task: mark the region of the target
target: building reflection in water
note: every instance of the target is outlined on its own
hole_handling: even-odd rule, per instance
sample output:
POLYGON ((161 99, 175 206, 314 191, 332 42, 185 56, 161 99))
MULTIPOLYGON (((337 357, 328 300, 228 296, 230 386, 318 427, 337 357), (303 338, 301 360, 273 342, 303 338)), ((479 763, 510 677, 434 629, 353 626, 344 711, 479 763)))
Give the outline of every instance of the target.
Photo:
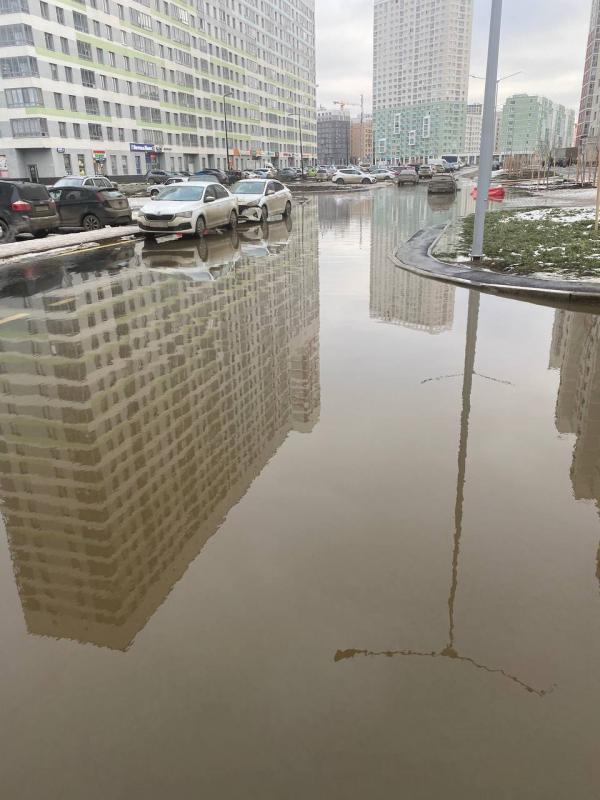
MULTIPOLYGON (((310 432, 319 415, 319 338, 318 251, 315 207, 309 206, 298 211, 288 246, 272 257, 236 259, 235 268, 213 282, 175 279, 138 263, 111 277, 105 272, 70 274, 67 286, 21 298, 30 316, 0 326, 0 416, 3 432, 0 454, 0 489, 14 570, 27 628, 32 633, 62 637, 125 650, 291 430, 310 432)), ((170 250, 168 265, 181 264, 173 254, 170 250)), ((212 261, 210 253, 204 255, 205 266, 212 261)), ((189 250, 189 243, 179 243, 182 251, 189 250)), ((189 268, 199 261, 192 253, 189 268)))
POLYGON ((415 230, 433 222, 432 215, 437 210, 448 211, 453 205, 442 204, 441 209, 432 209, 431 201, 426 192, 408 189, 398 189, 406 203, 384 202, 388 198, 380 197, 374 207, 371 245, 370 316, 375 319, 432 334, 439 334, 452 329, 454 318, 455 290, 452 286, 421 278, 395 266, 390 258, 400 242, 409 238, 415 230))
MULTIPOLYGON (((600 316, 557 309, 555 313, 549 364, 550 369, 560 369, 560 380, 556 408, 556 426, 559 433, 576 435, 571 470, 571 478, 574 495, 577 500, 593 500, 600 512, 600 316)), ((600 581, 600 553, 599 549, 596 570, 597 576, 600 581)))

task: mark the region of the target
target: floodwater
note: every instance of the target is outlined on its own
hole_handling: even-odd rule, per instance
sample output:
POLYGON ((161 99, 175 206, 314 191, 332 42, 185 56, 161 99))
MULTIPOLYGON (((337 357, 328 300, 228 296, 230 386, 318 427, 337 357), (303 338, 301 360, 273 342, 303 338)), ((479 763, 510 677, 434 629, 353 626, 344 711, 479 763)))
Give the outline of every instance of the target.
POLYGON ((291 227, 283 222, 209 240, 106 248, 62 259, 30 261, 0 276, 0 493, 5 527, 0 545, 0 731, 2 796, 14 800, 151 800, 201 798, 228 800, 382 799, 597 800, 600 790, 600 518, 600 317, 455 290, 402 273, 387 258, 397 242, 425 224, 454 218, 468 201, 430 203, 422 190, 389 188, 356 195, 323 195, 296 209, 291 227))

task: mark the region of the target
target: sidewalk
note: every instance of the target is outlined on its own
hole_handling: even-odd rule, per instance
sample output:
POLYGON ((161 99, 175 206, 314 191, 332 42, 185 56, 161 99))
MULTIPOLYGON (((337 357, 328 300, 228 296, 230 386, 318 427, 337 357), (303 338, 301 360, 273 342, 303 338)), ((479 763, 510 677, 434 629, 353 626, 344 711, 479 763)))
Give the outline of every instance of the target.
POLYGON ((497 273, 492 271, 442 262, 431 255, 433 249, 446 228, 446 225, 438 225, 417 232, 412 238, 399 246, 392 259, 396 266, 423 277, 453 284, 462 287, 511 297, 532 302, 549 302, 555 304, 587 303, 596 306, 600 300, 600 283, 546 279, 510 274, 497 273))
POLYGON ((136 236, 140 234, 139 227, 135 225, 116 227, 108 227, 100 230, 89 232, 84 231, 65 234, 50 235, 42 239, 31 239, 0 245, 0 268, 7 260, 52 251, 63 251, 67 249, 75 249, 98 242, 104 242, 117 241, 126 237, 136 236))

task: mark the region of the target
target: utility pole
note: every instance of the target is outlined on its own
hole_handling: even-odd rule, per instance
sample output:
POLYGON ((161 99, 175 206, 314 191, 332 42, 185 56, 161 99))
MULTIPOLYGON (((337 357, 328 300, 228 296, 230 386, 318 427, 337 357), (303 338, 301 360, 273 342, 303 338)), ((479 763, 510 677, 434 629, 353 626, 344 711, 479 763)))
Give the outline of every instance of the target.
POLYGON ((482 137, 481 141, 479 174, 472 251, 472 259, 479 262, 483 255, 484 231, 485 221, 488 204, 488 195, 490 186, 495 138, 496 101, 500 37, 502 17, 502 0, 492 0, 484 104, 482 126, 482 137))
POLYGON ((360 164, 365 163, 366 159, 364 149, 364 94, 361 94, 360 98, 361 102, 360 104, 361 108, 360 123, 360 129, 361 141, 359 151, 361 155, 360 158, 360 164))
POLYGON ((297 113, 298 117, 299 139, 300 150, 301 164, 301 172, 303 178, 304 176, 304 165, 303 142, 302 138, 301 117, 301 111, 299 107, 297 113))
POLYGON ((230 160, 229 140, 228 133, 228 126, 226 106, 226 99, 234 94, 225 86, 223 93, 223 104, 225 129, 226 151, 226 155, 227 163, 226 170, 231 169, 230 160))

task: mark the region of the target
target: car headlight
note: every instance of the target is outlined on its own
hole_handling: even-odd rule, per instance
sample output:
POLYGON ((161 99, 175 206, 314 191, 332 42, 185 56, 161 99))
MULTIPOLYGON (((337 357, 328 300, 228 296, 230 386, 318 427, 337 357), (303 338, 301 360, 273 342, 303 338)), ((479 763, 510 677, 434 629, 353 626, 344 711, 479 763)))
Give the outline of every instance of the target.
POLYGON ((192 216, 192 211, 184 211, 176 213, 178 214, 176 215, 181 218, 191 218, 192 216))

